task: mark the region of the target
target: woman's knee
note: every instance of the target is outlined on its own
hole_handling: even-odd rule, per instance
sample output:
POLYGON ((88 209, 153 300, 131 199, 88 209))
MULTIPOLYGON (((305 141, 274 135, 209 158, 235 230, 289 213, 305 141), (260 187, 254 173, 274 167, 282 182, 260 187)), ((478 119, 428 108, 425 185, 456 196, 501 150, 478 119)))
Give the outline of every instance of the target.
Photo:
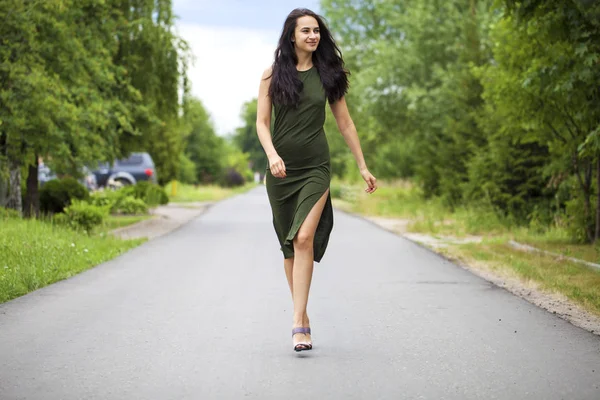
POLYGON ((297 234, 294 240, 294 247, 296 251, 305 251, 312 250, 313 246, 314 236, 315 235, 304 232, 301 229, 297 234))

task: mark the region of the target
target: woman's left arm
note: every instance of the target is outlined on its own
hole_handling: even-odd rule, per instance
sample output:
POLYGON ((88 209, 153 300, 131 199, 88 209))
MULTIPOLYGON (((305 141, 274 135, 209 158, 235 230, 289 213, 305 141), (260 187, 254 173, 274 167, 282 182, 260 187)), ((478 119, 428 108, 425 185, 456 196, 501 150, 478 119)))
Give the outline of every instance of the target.
POLYGON ((361 174, 368 186, 365 191, 368 193, 373 193, 377 188, 376 179, 368 170, 360 144, 356 128, 350 116, 344 96, 330 105, 331 110, 336 120, 337 125, 340 132, 344 138, 347 144, 354 156, 361 174))

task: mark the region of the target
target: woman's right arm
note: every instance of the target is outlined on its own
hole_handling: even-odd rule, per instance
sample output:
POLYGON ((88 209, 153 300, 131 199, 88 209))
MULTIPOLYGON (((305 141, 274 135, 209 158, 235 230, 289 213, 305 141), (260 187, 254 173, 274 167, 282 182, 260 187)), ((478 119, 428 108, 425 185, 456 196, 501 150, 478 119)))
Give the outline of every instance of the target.
POLYGON ((263 74, 261 79, 257 104, 257 116, 256 127, 259 140, 267 156, 269 163, 269 168, 272 175, 276 177, 283 178, 286 176, 286 172, 284 163, 277 153, 272 142, 271 134, 270 130, 272 102, 268 94, 271 81, 271 68, 268 68, 263 74))

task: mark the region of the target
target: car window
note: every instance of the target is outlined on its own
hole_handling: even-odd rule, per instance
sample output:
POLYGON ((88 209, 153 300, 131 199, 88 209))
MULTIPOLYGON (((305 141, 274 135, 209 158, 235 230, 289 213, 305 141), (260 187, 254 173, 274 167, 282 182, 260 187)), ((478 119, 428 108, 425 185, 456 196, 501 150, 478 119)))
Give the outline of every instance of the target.
POLYGON ((132 155, 126 159, 119 160, 117 161, 117 165, 125 166, 138 165, 142 164, 143 162, 143 156, 139 154, 134 154, 132 155))

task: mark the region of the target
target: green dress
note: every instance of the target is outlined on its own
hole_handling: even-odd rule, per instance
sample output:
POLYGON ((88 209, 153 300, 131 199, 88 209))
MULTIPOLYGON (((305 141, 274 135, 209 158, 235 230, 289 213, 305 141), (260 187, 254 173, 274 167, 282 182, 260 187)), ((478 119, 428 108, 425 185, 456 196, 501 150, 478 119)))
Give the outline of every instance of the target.
MULTIPOLYGON (((284 257, 289 258, 294 257, 293 240, 305 219, 316 203, 330 187, 330 159, 329 148, 323 127, 325 120, 327 99, 317 69, 313 66, 310 70, 297 72, 304 85, 297 107, 274 104, 274 123, 272 135, 273 144, 278 154, 284 162, 287 176, 283 178, 273 177, 267 166, 266 177, 266 186, 273 217, 273 223, 284 257)), ((325 252, 333 226, 333 210, 329 194, 314 237, 314 261, 320 262, 325 252)))

